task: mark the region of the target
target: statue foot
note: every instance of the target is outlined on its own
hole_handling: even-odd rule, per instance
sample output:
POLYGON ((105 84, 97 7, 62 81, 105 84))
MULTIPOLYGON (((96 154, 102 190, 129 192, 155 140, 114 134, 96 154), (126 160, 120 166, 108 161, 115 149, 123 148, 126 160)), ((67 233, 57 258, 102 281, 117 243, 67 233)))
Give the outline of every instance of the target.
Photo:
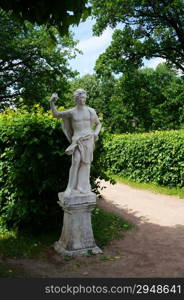
POLYGON ((67 189, 64 193, 65 198, 66 197, 70 197, 72 191, 70 190, 72 189, 67 189))
POLYGON ((64 197, 68 198, 75 195, 81 195, 92 194, 90 193, 94 194, 90 191, 92 190, 84 190, 86 191, 79 189, 66 189, 64 193, 64 197))
POLYGON ((92 193, 91 190, 91 189, 84 190, 80 189, 77 189, 78 193, 84 195, 92 193))

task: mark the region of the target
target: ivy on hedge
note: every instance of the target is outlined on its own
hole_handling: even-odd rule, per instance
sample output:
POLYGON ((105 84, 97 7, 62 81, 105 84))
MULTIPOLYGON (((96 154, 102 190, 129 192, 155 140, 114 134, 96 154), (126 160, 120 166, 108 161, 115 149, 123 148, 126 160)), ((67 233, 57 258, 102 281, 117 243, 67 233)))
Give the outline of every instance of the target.
MULTIPOLYGON (((58 198, 57 193, 66 189, 71 161, 71 157, 67 156, 64 152, 68 145, 68 142, 61 129, 61 122, 53 118, 50 113, 45 113, 36 105, 30 113, 25 109, 15 111, 9 110, 0 114, 0 209, 1 221, 10 228, 14 226, 18 227, 27 226, 34 229, 47 225, 50 227, 57 221, 60 226, 61 210, 57 203, 58 198)), ((95 181, 98 176, 104 178, 108 177, 102 171, 101 164, 98 160, 99 154, 102 148, 100 140, 95 151, 94 160, 91 172, 91 182, 94 189, 95 187, 95 181)))
POLYGON ((158 131, 150 133, 136 134, 108 135, 104 142, 105 157, 104 162, 109 172, 133 180, 140 182, 151 182, 170 187, 177 187, 181 188, 184 187, 184 130, 158 131))

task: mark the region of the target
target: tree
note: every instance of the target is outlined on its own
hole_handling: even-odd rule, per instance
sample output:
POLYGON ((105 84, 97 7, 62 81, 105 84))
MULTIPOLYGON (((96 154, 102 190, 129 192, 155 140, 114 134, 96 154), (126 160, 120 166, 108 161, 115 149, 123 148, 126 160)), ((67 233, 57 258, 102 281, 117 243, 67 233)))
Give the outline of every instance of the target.
POLYGON ((116 81, 114 77, 112 76, 109 78, 105 78, 100 79, 95 75, 89 75, 89 74, 80 78, 76 78, 71 81, 71 83, 70 92, 68 96, 69 100, 67 105, 71 107, 71 99, 73 98, 73 94, 74 90, 80 87, 86 90, 87 92, 87 104, 92 107, 94 107, 98 114, 103 124, 103 127, 110 131, 111 124, 110 124, 112 116, 111 115, 111 111, 109 108, 109 104, 111 96, 113 95, 114 87, 116 81))
POLYGON ((70 0, 64 1, 50 0, 44 1, 46 0, 33 0, 29 1, 19 0, 20 1, 13 0, 3 1, 5 0, 0 0, 0 6, 4 11, 11 12, 13 17, 23 22, 25 21, 29 21, 32 23, 37 23, 37 25, 42 25, 53 26, 57 27, 59 31, 62 35, 68 33, 68 29, 71 24, 76 24, 78 25, 81 20, 84 21, 90 13, 90 9, 87 5, 88 0, 70 0))
POLYGON ((10 15, 5 13, 1 9, 0 14, 0 96, 1 110, 4 106, 11 105, 19 106, 23 104, 31 105, 35 103, 42 103, 48 109, 48 102, 46 102, 46 98, 51 92, 56 91, 63 95, 68 88, 68 78, 71 78, 76 74, 71 71, 68 65, 68 59, 75 56, 75 43, 71 37, 60 37, 56 29, 52 28, 52 32, 56 35, 57 44, 53 44, 53 42, 45 27, 46 26, 35 26, 28 22, 26 23, 27 28, 26 32, 21 24, 11 19, 10 15))
POLYGON ((132 34, 133 30, 129 27, 126 27, 123 31, 119 29, 115 30, 112 36, 112 40, 110 45, 105 51, 105 52, 100 55, 96 61, 95 70, 98 76, 105 76, 107 77, 114 73, 115 74, 121 74, 135 71, 143 65, 143 57, 142 42, 134 35, 132 38, 132 34))
POLYGON ((111 46, 106 50, 104 60, 112 54, 111 60, 116 61, 117 69, 118 71, 123 66, 122 72, 131 64, 140 67, 144 58, 161 57, 165 59, 170 64, 183 71, 184 73, 184 1, 182 0, 108 0, 104 1, 98 0, 91 0, 92 6, 92 13, 96 18, 97 22, 94 28, 95 33, 99 35, 108 25, 114 28, 118 25, 122 24, 123 29, 115 32, 113 39, 113 52, 111 46), (120 59, 121 65, 118 68, 118 62, 120 59))
POLYGON ((156 69, 157 70, 147 68, 138 70, 134 69, 130 70, 112 82, 112 88, 105 88, 105 83, 107 83, 107 75, 111 68, 112 67, 107 64, 100 65, 101 61, 98 59, 98 65, 100 76, 101 87, 103 88, 103 99, 107 99, 103 103, 103 113, 106 130, 113 133, 136 132, 141 132, 153 130, 158 130, 177 129, 181 127, 184 122, 183 93, 184 82, 183 78, 176 75, 176 72, 169 68, 164 64, 159 64, 156 69))
POLYGON ((123 93, 124 95, 123 104, 132 114, 134 120, 135 118, 135 130, 139 131, 162 130, 179 129, 184 120, 182 114, 183 108, 183 90, 184 82, 182 78, 176 76, 176 73, 164 64, 159 64, 155 70, 146 68, 135 72, 130 77, 130 74, 123 76, 121 81, 123 93))
POLYGON ((100 113, 103 106, 101 97, 100 84, 100 83, 96 76, 88 74, 82 77, 77 77, 73 79, 70 83, 70 91, 68 104, 69 106, 73 105, 72 101, 73 97, 73 92, 77 89, 79 88, 83 88, 87 93, 87 105, 88 105, 95 108, 98 114, 100 113))

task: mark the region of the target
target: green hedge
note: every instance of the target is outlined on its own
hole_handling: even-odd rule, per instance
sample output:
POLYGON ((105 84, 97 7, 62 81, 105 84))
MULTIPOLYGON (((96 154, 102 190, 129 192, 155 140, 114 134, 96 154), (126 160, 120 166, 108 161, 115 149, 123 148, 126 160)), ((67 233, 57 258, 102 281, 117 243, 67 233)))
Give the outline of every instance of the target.
POLYGON ((110 173, 122 176, 123 177, 140 182, 151 182, 170 187, 177 187, 181 188, 184 187, 184 130, 173 131, 159 131, 150 133, 138 134, 113 135, 107 136, 104 142, 104 148, 105 152, 104 159, 104 163, 110 173))
MULTIPOLYGON (((45 113, 36 105, 32 113, 25 110, 14 112, 10 110, 0 114, 0 207, 1 221, 10 228, 14 226, 21 228, 27 226, 30 228, 37 229, 47 225, 51 227, 56 221, 60 226, 61 222, 61 210, 57 203, 57 192, 65 190, 67 183, 69 170, 71 162, 71 157, 66 155, 64 152, 68 145, 68 142, 63 133, 61 127, 61 122, 53 118, 50 113, 45 113)), ((95 180, 99 175, 103 178, 106 177, 103 173, 100 162, 98 161, 99 153, 102 150, 101 141, 99 139, 95 152, 91 175, 92 186, 95 187, 95 180)))

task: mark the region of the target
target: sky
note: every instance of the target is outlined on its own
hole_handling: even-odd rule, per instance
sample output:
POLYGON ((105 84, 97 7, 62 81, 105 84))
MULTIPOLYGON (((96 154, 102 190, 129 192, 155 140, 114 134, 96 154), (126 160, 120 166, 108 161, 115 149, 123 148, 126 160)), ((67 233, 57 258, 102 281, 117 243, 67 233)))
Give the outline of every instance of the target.
MULTIPOLYGON (((93 36, 92 27, 95 21, 90 18, 76 26, 71 27, 71 31, 72 31, 74 35, 74 39, 79 41, 76 47, 83 52, 84 55, 78 54, 76 58, 70 61, 70 65, 73 70, 77 70, 80 74, 81 77, 87 74, 93 74, 94 72, 93 68, 94 68, 96 60, 105 50, 110 44, 112 38, 112 34, 114 30, 108 27, 101 36, 97 37, 98 36, 93 36)), ((148 61, 145 61, 145 67, 155 68, 161 62, 164 60, 160 58, 155 58, 157 59, 152 59, 148 61)))

